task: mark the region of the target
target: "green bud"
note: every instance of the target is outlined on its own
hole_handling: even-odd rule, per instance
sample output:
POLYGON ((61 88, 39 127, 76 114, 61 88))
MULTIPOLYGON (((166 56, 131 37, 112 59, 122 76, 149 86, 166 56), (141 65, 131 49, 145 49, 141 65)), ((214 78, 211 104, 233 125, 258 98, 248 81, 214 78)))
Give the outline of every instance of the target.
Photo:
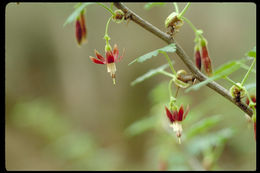
POLYGON ((172 34, 178 32, 180 27, 184 24, 183 23, 182 19, 178 18, 178 13, 174 12, 173 12, 166 18, 165 22, 165 26, 166 28, 170 28, 171 30, 171 32, 172 34))
POLYGON ((240 98, 244 97, 246 93, 246 91, 245 87, 243 87, 240 83, 236 83, 236 85, 233 85, 229 90, 230 93, 233 98, 236 99, 240 100, 240 98))
POLYGON ((112 49, 109 43, 105 45, 105 52, 112 51, 112 49))
POLYGON ((124 19, 124 12, 121 10, 115 10, 114 13, 112 20, 117 23, 121 23, 124 19))

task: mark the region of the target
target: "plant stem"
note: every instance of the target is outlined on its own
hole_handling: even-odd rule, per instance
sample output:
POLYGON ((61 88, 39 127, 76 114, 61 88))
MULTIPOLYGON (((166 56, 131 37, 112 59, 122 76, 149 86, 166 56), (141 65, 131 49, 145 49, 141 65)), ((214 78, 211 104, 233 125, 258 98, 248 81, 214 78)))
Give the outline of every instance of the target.
POLYGON ((111 3, 110 5, 110 9, 113 10, 113 5, 115 4, 111 3))
POLYGON ((249 75, 249 74, 251 71, 256 62, 256 58, 255 57, 251 65, 243 79, 241 83, 242 87, 243 86, 249 75))
POLYGON ((190 26, 193 30, 196 36, 197 32, 197 31, 196 27, 192 24, 192 22, 185 17, 183 17, 181 18, 185 20, 183 21, 186 21, 190 26))
POLYGON ((172 78, 173 78, 174 75, 163 70, 159 71, 159 73, 163 74, 172 78))
POLYGON ((177 98, 178 92, 180 87, 178 86, 177 85, 176 95, 175 93, 175 98, 177 98))
POLYGON ((162 53, 166 58, 170 67, 172 72, 173 72, 174 75, 176 75, 176 71, 175 71, 171 61, 167 53, 163 51, 160 51, 160 53, 162 53))
POLYGON ((107 22, 105 32, 105 37, 107 35, 108 36, 107 32, 108 34, 108 27, 110 22, 112 18, 112 15, 107 22))
POLYGON ((169 82, 168 88, 170 96, 170 99, 173 95, 172 94, 172 89, 171 91, 172 85, 173 80, 171 79, 169 82))
POLYGON ((179 13, 179 9, 177 3, 174 2, 173 4, 175 8, 176 13, 179 13))
POLYGON ((235 83, 237 82, 235 82, 227 76, 223 77, 232 84, 238 86, 236 87, 241 88, 240 86, 235 83))
POLYGON ((183 16, 189 7, 190 6, 190 2, 188 2, 182 11, 178 16, 180 18, 183 16))
POLYGON ((115 13, 109 8, 102 3, 96 3, 101 6, 107 10, 113 15, 115 15, 115 13))
MULTIPOLYGON (((130 16, 128 18, 146 30, 150 32, 164 41, 168 44, 174 43, 176 46, 176 53, 179 57, 198 80, 202 82, 203 81, 207 79, 208 77, 198 70, 198 69, 191 60, 191 59, 178 43, 177 43, 173 37, 163 32, 153 25, 136 14, 131 10, 123 4, 118 2, 113 3, 117 8, 122 10, 127 16, 130 16)), ((216 82, 212 81, 207 84, 207 86, 228 100, 234 104, 251 117, 252 117, 254 111, 250 108, 244 103, 240 103, 238 104, 229 93, 229 91, 222 86, 220 85, 216 82)))

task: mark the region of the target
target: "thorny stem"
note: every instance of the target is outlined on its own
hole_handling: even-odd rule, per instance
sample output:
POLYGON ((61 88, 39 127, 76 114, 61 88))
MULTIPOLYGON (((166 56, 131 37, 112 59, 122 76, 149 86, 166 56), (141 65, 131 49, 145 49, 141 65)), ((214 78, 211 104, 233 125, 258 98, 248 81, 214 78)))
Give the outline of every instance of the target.
MULTIPOLYGON (((207 79, 207 78, 204 74, 200 72, 191 60, 191 59, 175 40, 169 35, 163 32, 148 22, 144 20, 133 12, 131 10, 121 3, 114 3, 114 4, 117 8, 122 10, 125 14, 126 15, 126 19, 129 19, 133 21, 148 31, 152 33, 169 44, 174 43, 175 43, 176 47, 176 52, 177 54, 184 63, 199 81, 203 81, 207 79)), ((230 101, 237 106, 251 117, 252 117, 254 111, 250 108, 244 103, 239 103, 235 102, 235 101, 229 93, 228 90, 223 87, 217 83, 213 81, 207 84, 207 86, 215 91, 230 101)))
POLYGON ((173 4, 175 8, 176 13, 179 13, 179 9, 177 3, 175 1, 173 4))
POLYGON ((190 6, 190 2, 188 2, 182 11, 178 16, 180 18, 183 16, 189 7, 190 6))
POLYGON ((173 66, 172 63, 172 62, 169 57, 167 53, 163 51, 160 51, 160 53, 162 53, 166 58, 170 67, 172 72, 173 72, 174 75, 176 75, 176 71, 175 71, 173 66))
POLYGON ((249 75, 249 74, 251 71, 256 62, 256 58, 255 57, 251 65, 243 79, 241 83, 242 87, 243 86, 245 82, 249 75))

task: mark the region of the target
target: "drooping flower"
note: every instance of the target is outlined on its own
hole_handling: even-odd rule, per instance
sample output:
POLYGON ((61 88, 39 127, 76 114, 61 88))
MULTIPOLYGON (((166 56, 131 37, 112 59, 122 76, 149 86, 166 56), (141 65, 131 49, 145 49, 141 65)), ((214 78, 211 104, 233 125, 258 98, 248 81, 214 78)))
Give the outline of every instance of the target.
POLYGON ((115 44, 112 52, 111 50, 106 51, 106 59, 99 53, 95 50, 95 52, 97 59, 91 56, 90 57, 90 58, 94 63, 99 64, 106 64, 107 66, 107 70, 110 74, 113 80, 114 85, 115 83, 115 77, 116 67, 115 63, 120 62, 124 54, 124 50, 123 53, 119 58, 119 51, 117 45, 115 44))
MULTIPOLYGON (((250 97, 253 102, 256 103, 256 97, 253 95, 250 96, 250 97)), ((246 103, 248 106, 250 102, 248 98, 246 99, 246 103)), ((256 104, 255 107, 256 109, 256 104)))
POLYGON ((77 42, 80 46, 83 42, 87 41, 86 40, 87 33, 85 20, 84 14, 84 11, 83 11, 79 14, 81 15, 77 17, 76 22, 76 36, 77 42))
POLYGON ((180 110, 176 109, 172 111, 170 111, 165 105, 166 114, 171 123, 170 127, 172 127, 174 132, 175 132, 177 137, 179 138, 179 142, 180 142, 180 138, 182 134, 182 127, 181 123, 186 117, 189 111, 189 106, 187 106, 186 110, 184 113, 184 109, 182 104, 179 109, 180 110))
POLYGON ((205 39, 201 39, 200 43, 201 45, 202 57, 202 61, 204 68, 204 69, 208 76, 212 76, 212 71, 211 60, 208 54, 207 45, 207 41, 205 39))

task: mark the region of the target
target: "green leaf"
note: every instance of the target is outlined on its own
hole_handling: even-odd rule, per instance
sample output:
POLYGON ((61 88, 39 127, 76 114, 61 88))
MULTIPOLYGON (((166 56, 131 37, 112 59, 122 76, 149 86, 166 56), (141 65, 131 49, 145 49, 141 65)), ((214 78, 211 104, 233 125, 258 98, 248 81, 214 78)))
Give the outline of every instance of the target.
POLYGON ((146 131, 154 128, 156 124, 157 123, 156 118, 155 116, 151 116, 151 117, 140 120, 136 122, 135 122, 128 127, 125 131, 125 134, 128 136, 135 136, 140 134, 146 131))
POLYGON ((213 146, 217 146, 218 147, 220 145, 225 144, 226 141, 234 135, 235 131, 229 128, 227 128, 220 131, 203 136, 199 135, 195 137, 190 141, 189 142, 188 148, 189 152, 195 155, 199 154, 199 153, 204 151, 213 146))
POLYGON ((63 27, 67 25, 69 23, 71 23, 75 21, 78 16, 79 16, 81 11, 89 5, 93 4, 95 3, 80 3, 76 4, 74 8, 75 8, 74 12, 69 16, 63 25, 63 27))
POLYGON ((214 115, 216 116, 209 117, 199 121, 199 122, 193 125, 188 129, 190 129, 187 133, 187 138, 190 138, 198 134, 202 134, 201 133, 206 131, 218 124, 220 121, 221 120, 219 115, 214 115))
POLYGON ((240 68, 241 64, 241 63, 236 61, 233 61, 229 62, 221 66, 215 71, 214 70, 213 76, 208 78, 204 81, 201 82, 197 84, 192 86, 185 90, 186 93, 192 90, 197 90, 201 87, 215 80, 217 80, 226 76, 227 76, 240 68))
POLYGON ((135 80, 132 82, 131 81, 131 86, 133 86, 153 76, 157 74, 162 71, 168 67, 169 67, 169 64, 165 64, 155 69, 153 69, 149 71, 143 75, 139 77, 135 80))
POLYGON ((166 4, 162 2, 154 2, 152 3, 146 3, 144 7, 144 9, 148 10, 149 9, 153 7, 154 6, 161 6, 166 4))
POLYGON ((138 62, 140 63, 145 61, 153 57, 153 56, 157 56, 160 52, 160 51, 167 52, 174 52, 176 51, 176 47, 174 43, 171 44, 166 46, 162 48, 155 50, 144 55, 138 58, 137 58, 127 65, 130 65, 134 63, 134 62, 138 62))
POLYGON ((246 54, 246 55, 250 57, 256 58, 256 46, 251 50, 246 54))

